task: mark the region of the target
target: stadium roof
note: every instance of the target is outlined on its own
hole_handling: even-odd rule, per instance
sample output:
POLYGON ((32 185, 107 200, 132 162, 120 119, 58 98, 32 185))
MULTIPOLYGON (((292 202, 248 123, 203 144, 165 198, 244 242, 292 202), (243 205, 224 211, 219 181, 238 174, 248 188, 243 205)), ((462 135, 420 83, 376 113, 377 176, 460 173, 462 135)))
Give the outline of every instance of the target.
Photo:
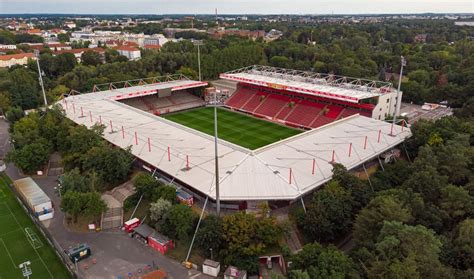
POLYGON ((375 97, 387 93, 395 92, 392 87, 391 83, 369 80, 324 74, 264 66, 256 65, 244 68, 221 74, 220 78, 278 89, 306 94, 314 95, 326 98, 340 100, 348 102, 357 103, 361 100, 375 97))
POLYGON ((177 79, 173 79, 163 82, 159 82, 155 81, 152 83, 146 83, 142 80, 140 80, 143 84, 135 86, 129 86, 127 82, 109 83, 105 84, 96 85, 97 91, 98 94, 88 96, 87 98, 99 99, 103 99, 120 100, 156 94, 158 90, 167 89, 171 89, 171 91, 176 91, 199 87, 205 86, 209 83, 198 81, 190 80, 181 76, 177 79), (101 91, 100 89, 101 85, 103 87, 105 86, 109 89, 101 91), (126 87, 121 88, 117 88, 116 86, 118 83, 126 87))
MULTIPOLYGON (((408 129, 362 116, 355 115, 289 138, 253 151, 219 139, 220 195, 222 200, 292 200, 328 181, 331 177, 332 159, 350 169, 359 165, 393 148, 412 134, 408 129)), ((122 95, 126 92, 99 92, 66 97, 60 104, 66 109, 66 115, 75 122, 89 127, 101 121, 106 127, 103 137, 114 145, 124 148, 131 146, 131 151, 135 156, 203 193, 215 199, 214 150, 213 137, 113 100, 110 96, 122 95)), ((181 86, 177 80, 159 85, 171 87, 181 86)), ((126 90, 127 95, 143 89, 143 87, 131 87, 126 90)))

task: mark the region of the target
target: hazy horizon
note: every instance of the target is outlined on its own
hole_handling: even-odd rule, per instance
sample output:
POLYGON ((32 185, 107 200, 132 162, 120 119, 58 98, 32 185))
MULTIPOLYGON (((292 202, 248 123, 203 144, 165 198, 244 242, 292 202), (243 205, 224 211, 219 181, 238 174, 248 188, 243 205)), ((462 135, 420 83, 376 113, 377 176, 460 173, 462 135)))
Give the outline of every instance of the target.
POLYGON ((474 13, 474 1, 468 0, 456 0, 452 1, 440 0, 402 0, 398 1, 386 0, 323 0, 319 1, 303 0, 288 1, 284 0, 262 0, 258 1, 244 0, 232 0, 228 1, 212 0, 195 1, 189 0, 178 0, 174 1, 164 0, 137 0, 133 1, 113 0, 78 0, 74 2, 67 0, 0 0, 0 14, 92 14, 101 15, 126 14, 147 15, 198 14, 205 15, 214 14, 216 8, 219 14, 247 14, 251 15, 280 14, 313 15, 348 14, 410 14, 433 13, 474 13))

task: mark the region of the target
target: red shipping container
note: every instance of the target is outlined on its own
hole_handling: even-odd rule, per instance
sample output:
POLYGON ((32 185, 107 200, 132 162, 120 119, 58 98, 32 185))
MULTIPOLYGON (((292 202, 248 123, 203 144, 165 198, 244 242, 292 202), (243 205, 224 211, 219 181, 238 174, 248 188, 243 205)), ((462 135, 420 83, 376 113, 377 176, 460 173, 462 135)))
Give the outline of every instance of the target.
POLYGON ((156 232, 153 233, 153 234, 148 237, 148 244, 149 246, 163 254, 167 253, 167 251, 173 249, 174 247, 172 240, 156 232))

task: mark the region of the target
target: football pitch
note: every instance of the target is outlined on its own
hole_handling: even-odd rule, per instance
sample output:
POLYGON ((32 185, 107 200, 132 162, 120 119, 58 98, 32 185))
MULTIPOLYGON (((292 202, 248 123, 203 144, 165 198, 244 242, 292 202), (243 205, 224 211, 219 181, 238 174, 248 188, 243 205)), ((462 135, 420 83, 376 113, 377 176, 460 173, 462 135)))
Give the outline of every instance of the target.
MULTIPOLYGON (((267 121, 263 120, 225 109, 219 107, 218 112, 218 134, 219 138, 252 150, 259 148, 280 140, 293 136, 302 132, 302 131, 290 128, 267 121)), ((162 117, 210 135, 214 135, 214 109, 210 107, 198 109, 170 114, 162 117)))
POLYGON ((15 198, 14 194, 5 182, 10 180, 2 175, 0 178, 0 278, 10 279, 23 278, 22 271, 18 265, 28 261, 31 263, 29 267, 32 274, 29 278, 71 278, 69 273, 58 257, 53 249, 15 198))

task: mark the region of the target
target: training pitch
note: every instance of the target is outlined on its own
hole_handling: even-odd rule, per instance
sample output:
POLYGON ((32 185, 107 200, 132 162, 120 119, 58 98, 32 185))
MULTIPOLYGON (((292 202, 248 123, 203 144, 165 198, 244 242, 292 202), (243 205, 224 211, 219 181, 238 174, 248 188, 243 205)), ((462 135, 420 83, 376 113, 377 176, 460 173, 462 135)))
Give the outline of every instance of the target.
POLYGON ((17 279, 23 278, 22 271, 18 265, 28 261, 32 264, 28 267, 33 274, 28 278, 72 278, 61 261, 52 248, 23 209, 16 199, 13 192, 7 185, 8 178, 1 176, 0 179, 0 278, 17 279))
MULTIPOLYGON (((221 108, 218 108, 218 134, 219 138, 252 150, 259 148, 294 135, 301 133, 302 131, 290 128, 246 115, 221 108)), ((162 117, 181 124, 210 135, 214 135, 214 109, 210 107, 198 109, 170 114, 162 117)))

